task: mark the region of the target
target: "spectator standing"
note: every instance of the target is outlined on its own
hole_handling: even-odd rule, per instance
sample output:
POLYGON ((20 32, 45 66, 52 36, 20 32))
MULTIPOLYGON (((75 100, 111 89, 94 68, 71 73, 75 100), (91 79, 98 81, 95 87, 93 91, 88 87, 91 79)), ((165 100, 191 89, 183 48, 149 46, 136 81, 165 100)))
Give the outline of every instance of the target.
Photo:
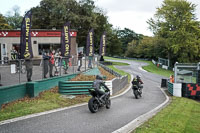
POLYGON ((173 83, 174 83, 174 75, 171 75, 170 78, 170 82, 173 83))
POLYGON ((48 78, 46 77, 48 72, 49 61, 50 57, 47 51, 44 51, 43 54, 43 68, 44 76, 43 74, 44 78, 48 78))
POLYGON ((67 71, 68 69, 69 57, 64 57, 62 61, 63 64, 64 74, 68 74, 67 71))
POLYGON ((78 62, 79 66, 77 71, 80 71, 82 64, 82 59, 83 55, 82 52, 79 52, 78 56, 78 60, 79 64, 78 62))
POLYGON ((19 68, 20 70, 19 65, 19 60, 17 60, 17 56, 18 54, 14 46, 13 45, 11 52, 11 58, 12 62, 10 63, 15 64, 15 72, 20 72, 20 71, 19 68))
POLYGON ((11 60, 16 60, 17 58, 17 51, 16 51, 14 46, 13 45, 11 52, 11 60))
POLYGON ((55 57, 54 59, 55 50, 51 50, 53 51, 50 53, 49 66, 49 76, 52 77, 53 77, 52 73, 53 71, 53 67, 55 63, 55 57))
POLYGON ((58 50, 55 54, 55 74, 53 75, 58 76, 59 74, 59 69, 61 66, 61 60, 62 56, 61 58, 61 52, 58 50))
POLYGON ((33 67, 32 59, 30 57, 26 57, 28 58, 25 58, 25 63, 27 74, 27 80, 28 82, 33 81, 31 79, 32 75, 32 71, 33 67))

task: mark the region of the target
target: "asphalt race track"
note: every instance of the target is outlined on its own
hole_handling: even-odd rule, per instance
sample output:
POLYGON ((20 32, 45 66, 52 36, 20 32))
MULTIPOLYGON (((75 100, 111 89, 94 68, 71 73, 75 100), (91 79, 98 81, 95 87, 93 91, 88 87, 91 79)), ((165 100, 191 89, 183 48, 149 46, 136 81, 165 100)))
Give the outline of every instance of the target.
POLYGON ((110 133, 122 127, 138 117, 143 114, 144 114, 153 109, 162 103, 166 100, 165 96, 160 89, 161 76, 160 76, 143 71, 138 68, 146 64, 141 62, 129 61, 119 61, 122 62, 126 62, 130 64, 129 66, 118 66, 117 68, 121 69, 133 75, 140 75, 144 83, 144 87, 143 91, 142 98, 136 100, 131 89, 125 94, 121 96, 115 98, 111 100, 112 105, 110 109, 102 108, 98 112, 94 114, 90 113, 87 105, 82 106, 69 109, 57 112, 39 116, 5 124, 0 125, 0 133, 110 133))

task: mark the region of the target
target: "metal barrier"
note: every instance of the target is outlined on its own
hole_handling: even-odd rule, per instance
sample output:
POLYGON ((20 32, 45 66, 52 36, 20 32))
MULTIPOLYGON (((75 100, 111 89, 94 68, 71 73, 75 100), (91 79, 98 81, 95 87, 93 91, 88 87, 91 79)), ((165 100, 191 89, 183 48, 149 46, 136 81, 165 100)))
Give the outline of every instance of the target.
POLYGON ((122 59, 137 60, 142 60, 147 61, 151 59, 146 58, 136 58, 126 57, 114 56, 107 56, 110 57, 122 59))
POLYGON ((182 93, 183 97, 200 98, 200 84, 190 83, 182 83, 182 93))
MULTIPOLYGON (((59 93, 65 95, 80 95, 87 94, 87 95, 89 94, 88 89, 92 87, 93 81, 60 81, 58 87, 59 85, 59 93)), ((111 80, 107 81, 105 81, 105 83, 110 90, 111 91, 111 95, 114 94, 115 94, 125 87, 128 83, 128 76, 124 76, 120 78, 115 78, 111 80)))
POLYGON ((167 87, 168 85, 168 91, 172 96, 173 94, 173 83, 169 82, 168 83, 167 87))
POLYGON ((174 66, 176 67, 174 67, 175 69, 175 73, 174 75, 175 83, 198 83, 199 78, 200 79, 198 75, 198 71, 200 70, 199 66, 200 66, 199 62, 198 64, 196 63, 180 63, 176 62, 174 66))
MULTIPOLYGON (((0 73, 1 77, 0 80, 0 84, 3 86, 15 85, 23 83, 25 83, 28 81, 35 81, 43 79, 46 79, 59 76, 65 76, 69 74, 74 74, 74 73, 86 71, 90 69, 89 66, 89 57, 80 57, 82 58, 72 57, 68 58, 59 56, 55 56, 54 60, 55 62, 52 66, 50 63, 49 58, 42 58, 40 57, 31 59, 31 63, 28 63, 32 65, 27 64, 26 60, 22 59, 12 60, 0 60, 0 73), (28 80, 28 75, 31 75, 29 79, 28 80)), ((97 67, 98 56, 94 56, 93 58, 90 58, 91 62, 91 67, 93 68, 97 67)))
POLYGON ((66 95, 76 95, 85 94, 89 94, 89 93, 88 89, 92 87, 93 81, 60 81, 58 87, 59 85, 59 93, 64 95, 68 94, 66 95))
POLYGON ((22 84, 12 86, 0 87, 0 108, 1 110, 1 105, 5 103, 8 103, 12 101, 17 100, 26 96, 26 83, 22 84))
POLYGON ((122 75, 116 72, 111 69, 100 63, 97 64, 100 66, 110 73, 118 77, 121 77, 122 75))

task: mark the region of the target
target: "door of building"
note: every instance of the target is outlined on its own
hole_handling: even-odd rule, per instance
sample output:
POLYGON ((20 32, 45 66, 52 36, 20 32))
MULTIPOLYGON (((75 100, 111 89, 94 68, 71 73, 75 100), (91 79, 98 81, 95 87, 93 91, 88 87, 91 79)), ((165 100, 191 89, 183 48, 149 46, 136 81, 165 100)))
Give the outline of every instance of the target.
POLYGON ((0 48, 1 46, 1 56, 2 64, 9 62, 8 61, 7 47, 7 45, 5 44, 1 44, 0 48))

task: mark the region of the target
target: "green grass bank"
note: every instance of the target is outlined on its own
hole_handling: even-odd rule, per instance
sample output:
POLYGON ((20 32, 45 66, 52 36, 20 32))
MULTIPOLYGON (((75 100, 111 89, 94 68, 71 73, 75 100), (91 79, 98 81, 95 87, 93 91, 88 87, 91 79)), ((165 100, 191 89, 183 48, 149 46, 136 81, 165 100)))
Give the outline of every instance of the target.
POLYGON ((37 113, 46 111, 58 108, 66 107, 80 103, 86 102, 88 101, 90 97, 85 95, 83 96, 76 96, 76 97, 72 99, 68 98, 63 98, 58 92, 58 87, 42 92, 39 96, 34 98, 30 98, 26 97, 17 101, 12 102, 8 104, 5 104, 1 110, 0 111, 0 121, 27 115, 37 113))
MULTIPOLYGON (((189 99, 181 97, 172 97, 172 100, 170 104, 156 115, 141 126, 135 129, 132 133, 198 133, 200 132, 200 128, 199 124, 200 120, 200 102, 199 102, 189 99)), ((149 64, 147 66, 143 66, 143 69, 149 72, 163 76, 168 77, 174 73, 173 71, 167 70, 160 68, 155 65, 150 61, 141 61, 149 64)), ((116 58, 112 58, 108 57, 107 59, 112 59, 114 60, 116 58)), ((123 59, 118 59, 118 58, 115 60, 125 60, 123 59)), ((133 61, 137 61, 139 60, 135 60, 133 61)))
POLYGON ((160 112, 155 116, 132 132, 133 133, 198 133, 200 132, 200 128, 199 124, 200 120, 200 102, 195 101, 190 99, 184 98, 172 97, 172 101, 170 105, 169 105, 160 112))

